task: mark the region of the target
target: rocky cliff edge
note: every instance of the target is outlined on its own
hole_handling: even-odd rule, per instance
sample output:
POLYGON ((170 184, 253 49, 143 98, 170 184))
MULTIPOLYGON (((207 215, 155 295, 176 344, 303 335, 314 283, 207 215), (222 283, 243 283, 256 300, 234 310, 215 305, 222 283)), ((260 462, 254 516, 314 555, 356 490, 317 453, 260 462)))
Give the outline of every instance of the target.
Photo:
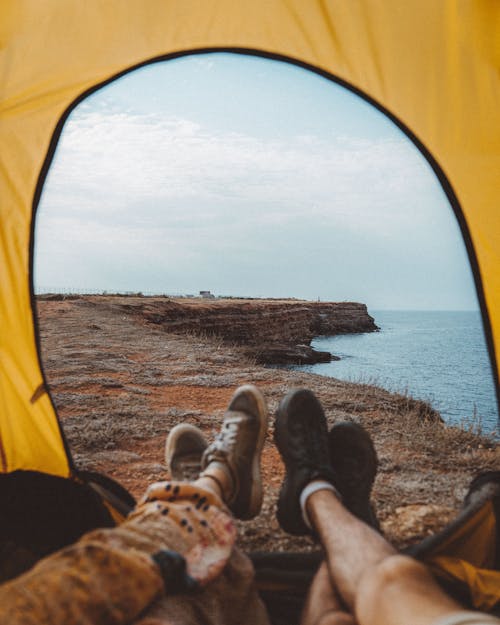
POLYGON ((373 319, 368 313, 366 305, 353 302, 313 302, 297 300, 231 299, 206 300, 195 298, 179 298, 124 296, 86 296, 81 303, 90 306, 101 306, 136 317, 146 323, 159 326, 167 332, 188 333, 219 337, 225 342, 245 347, 245 351, 261 363, 274 364, 305 364, 329 361, 337 358, 328 352, 319 352, 310 347, 310 343, 315 336, 370 332, 379 330, 373 319))

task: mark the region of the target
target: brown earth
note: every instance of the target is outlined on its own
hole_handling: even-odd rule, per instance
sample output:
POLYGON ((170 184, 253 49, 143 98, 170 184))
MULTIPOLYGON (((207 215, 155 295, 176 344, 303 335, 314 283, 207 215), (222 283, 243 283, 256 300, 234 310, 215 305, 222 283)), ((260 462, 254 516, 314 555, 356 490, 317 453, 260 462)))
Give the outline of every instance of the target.
MULTIPOLYGON (((108 473, 138 497, 149 482, 165 478, 167 474, 163 453, 165 436, 176 423, 187 422, 198 425, 209 438, 217 432, 226 406, 235 388, 244 383, 252 382, 262 390, 270 409, 271 425, 263 456, 265 499, 261 514, 254 520, 240 524, 241 544, 247 550, 310 550, 313 546, 309 539, 288 537, 279 528, 275 519, 275 502, 283 474, 282 463, 272 441, 273 417, 280 399, 292 387, 309 387, 318 395, 326 410, 329 423, 341 420, 352 420, 363 424, 373 436, 379 457, 379 469, 373 496, 385 534, 400 547, 413 543, 442 527, 457 512, 472 477, 480 471, 500 467, 500 452, 495 443, 472 430, 444 426, 427 404, 365 384, 354 384, 297 371, 267 368, 257 364, 243 349, 218 338, 168 331, 138 312, 145 303, 154 312, 153 300, 149 298, 126 298, 126 302, 103 296, 66 299, 61 301, 39 300, 38 305, 43 362, 46 376, 77 466, 108 473)), ((258 300, 253 304, 263 312, 266 303, 258 300)))

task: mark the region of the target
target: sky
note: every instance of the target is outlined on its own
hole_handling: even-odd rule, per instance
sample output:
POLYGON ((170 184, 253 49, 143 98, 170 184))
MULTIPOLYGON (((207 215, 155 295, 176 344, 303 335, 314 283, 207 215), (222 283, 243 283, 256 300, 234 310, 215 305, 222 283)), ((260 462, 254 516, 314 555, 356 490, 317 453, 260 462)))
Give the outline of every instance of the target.
POLYGON ((435 175, 418 150, 391 121, 359 97, 315 73, 281 62, 226 53, 211 53, 157 63, 131 73, 90 96, 74 110, 65 125, 43 191, 36 222, 35 255, 35 287, 38 292, 60 290, 193 294, 209 289, 216 295, 263 297, 291 297, 327 301, 360 301, 371 309, 470 310, 478 307, 467 256, 455 217, 435 175))

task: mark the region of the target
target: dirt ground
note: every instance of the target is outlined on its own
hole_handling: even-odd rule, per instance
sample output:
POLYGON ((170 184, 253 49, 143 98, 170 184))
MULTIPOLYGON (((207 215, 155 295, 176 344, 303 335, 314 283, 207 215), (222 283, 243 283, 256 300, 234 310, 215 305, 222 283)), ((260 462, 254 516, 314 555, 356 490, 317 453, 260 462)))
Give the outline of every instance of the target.
POLYGON ((480 471, 500 468, 500 451, 494 442, 470 430, 446 427, 432 419, 432 411, 427 405, 370 385, 348 383, 303 372, 263 367, 246 358, 241 349, 214 338, 170 334, 125 314, 117 314, 107 309, 103 298, 97 306, 91 297, 59 301, 38 301, 43 362, 47 379, 77 466, 104 472, 118 481, 138 498, 149 482, 168 477, 163 455, 165 435, 176 423, 187 422, 199 426, 210 439, 217 432, 227 404, 237 386, 251 382, 261 388, 270 409, 271 425, 263 456, 265 498, 262 512, 255 520, 239 524, 241 545, 247 550, 312 550, 313 544, 309 539, 289 537, 281 531, 275 519, 275 503, 283 475, 283 466, 272 441, 273 419, 279 401, 291 387, 310 387, 324 404, 329 423, 348 419, 361 423, 373 435, 379 458, 379 470, 373 493, 374 503, 385 534, 400 548, 412 543, 439 529, 454 516, 462 501, 471 478, 480 471))

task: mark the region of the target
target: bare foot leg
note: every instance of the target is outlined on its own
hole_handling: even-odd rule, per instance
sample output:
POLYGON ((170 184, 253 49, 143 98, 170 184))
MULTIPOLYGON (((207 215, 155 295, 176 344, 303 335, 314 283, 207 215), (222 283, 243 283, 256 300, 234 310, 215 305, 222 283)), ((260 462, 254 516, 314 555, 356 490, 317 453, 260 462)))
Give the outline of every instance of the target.
POLYGON ((331 491, 321 490, 310 495, 306 504, 307 512, 325 550, 330 576, 349 611, 354 614, 360 625, 429 625, 439 618, 464 609, 443 592, 425 566, 411 558, 401 555, 378 533, 350 513, 331 491))
POLYGON ((315 575, 308 594, 301 618, 301 625, 355 625, 355 620, 343 607, 340 599, 332 587, 327 566, 325 562, 323 562, 315 575))
MULTIPOLYGON (((285 531, 297 534, 316 532, 324 548, 331 584, 332 601, 337 591, 348 611, 360 625, 429 625, 437 619, 461 610, 461 606, 445 595, 424 565, 408 557, 402 556, 377 532, 349 511, 341 502, 341 498, 362 518, 371 519, 368 507, 373 470, 363 471, 363 456, 373 455, 369 446, 355 445, 357 433, 351 427, 349 438, 335 452, 345 456, 346 462, 332 462, 329 452, 326 419, 321 404, 310 390, 300 389, 288 394, 279 405, 275 426, 275 440, 285 464, 286 474, 278 501, 278 521, 285 531), (338 479, 337 472, 349 470, 346 479, 338 479)), ((376 463, 370 462, 367 467, 376 468, 376 463)))

